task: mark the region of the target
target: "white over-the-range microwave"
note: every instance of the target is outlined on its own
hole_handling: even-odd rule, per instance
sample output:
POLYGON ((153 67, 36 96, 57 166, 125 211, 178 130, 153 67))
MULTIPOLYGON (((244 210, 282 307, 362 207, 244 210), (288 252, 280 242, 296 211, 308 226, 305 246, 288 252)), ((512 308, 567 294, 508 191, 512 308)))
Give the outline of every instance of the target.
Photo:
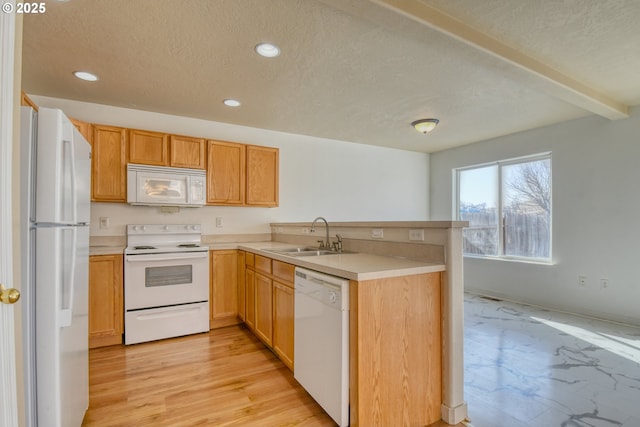
POLYGON ((127 167, 127 203, 134 205, 169 206, 192 207, 203 206, 206 202, 206 175, 205 170, 142 165, 129 163, 127 167))

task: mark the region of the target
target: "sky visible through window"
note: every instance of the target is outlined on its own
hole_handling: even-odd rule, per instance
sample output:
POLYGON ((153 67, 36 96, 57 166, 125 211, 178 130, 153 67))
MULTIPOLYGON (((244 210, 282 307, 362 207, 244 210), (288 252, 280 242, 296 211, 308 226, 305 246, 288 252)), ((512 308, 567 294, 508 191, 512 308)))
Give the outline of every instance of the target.
POLYGON ((475 205, 486 203, 486 208, 496 208, 498 203, 496 190, 498 183, 497 165, 464 171, 460 176, 460 204, 475 205))

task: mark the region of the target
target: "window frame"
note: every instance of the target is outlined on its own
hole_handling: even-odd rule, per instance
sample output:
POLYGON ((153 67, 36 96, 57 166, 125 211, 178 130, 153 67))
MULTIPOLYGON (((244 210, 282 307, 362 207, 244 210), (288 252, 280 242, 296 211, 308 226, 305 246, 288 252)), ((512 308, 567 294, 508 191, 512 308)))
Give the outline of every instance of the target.
POLYGON ((471 165, 453 169, 454 187, 453 207, 456 220, 460 221, 460 184, 461 180, 460 176, 461 172, 494 166, 497 166, 497 185, 498 231, 498 255, 472 254, 468 254, 463 252, 463 256, 472 258, 502 260, 530 263, 549 264, 553 264, 553 193, 552 152, 544 152, 536 154, 489 162, 471 165), (503 174, 502 167, 538 161, 549 160, 549 175, 551 191, 550 198, 549 229, 549 257, 531 257, 505 254, 504 241, 504 224, 503 220, 504 216, 503 174))

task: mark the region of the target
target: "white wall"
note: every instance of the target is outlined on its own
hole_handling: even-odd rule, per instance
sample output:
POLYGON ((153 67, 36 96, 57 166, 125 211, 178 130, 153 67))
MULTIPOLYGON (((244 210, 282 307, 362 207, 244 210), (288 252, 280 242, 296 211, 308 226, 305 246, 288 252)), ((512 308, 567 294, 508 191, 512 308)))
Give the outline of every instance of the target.
POLYGON ((452 168, 549 151, 552 152, 553 207, 553 265, 539 265, 506 261, 465 258, 465 289, 486 294, 640 325, 640 275, 636 270, 640 262, 640 115, 640 108, 634 108, 629 119, 611 121, 594 116, 465 146, 431 155, 430 167, 431 181, 430 203, 432 220, 452 218, 452 168), (587 289, 579 289, 578 274, 587 275, 587 289), (606 276, 610 281, 610 289, 600 289, 599 279, 606 276))
POLYGON ((270 233, 269 222, 311 221, 317 216, 323 216, 329 221, 400 220, 428 220, 428 168, 429 158, 428 154, 377 147, 252 128, 189 118, 46 97, 31 96, 38 106, 61 108, 68 116, 88 122, 275 147, 280 147, 280 207, 273 208, 208 207, 182 210, 176 214, 160 214, 157 208, 132 206, 116 203, 92 203, 91 233, 95 236, 124 235, 126 223, 203 223, 203 234, 237 234, 270 233), (104 230, 98 228, 98 217, 109 217, 111 226, 104 230), (223 217, 223 228, 215 228, 215 217, 223 217))

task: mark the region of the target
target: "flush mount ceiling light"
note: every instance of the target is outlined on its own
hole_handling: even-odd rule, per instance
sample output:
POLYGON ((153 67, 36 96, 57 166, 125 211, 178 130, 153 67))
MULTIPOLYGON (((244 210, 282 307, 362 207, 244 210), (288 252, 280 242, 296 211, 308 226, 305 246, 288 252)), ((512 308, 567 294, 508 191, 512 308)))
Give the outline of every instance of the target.
POLYGON ((280 50, 276 45, 269 43, 261 43, 255 46, 255 51, 260 55, 264 57, 271 58, 279 56, 280 50))
POLYGON ((427 119, 423 119, 417 120, 411 123, 411 124, 417 131, 425 134, 432 131, 436 126, 439 122, 439 120, 434 118, 427 119))
POLYGON ((97 76, 91 73, 83 71, 75 71, 73 74, 78 78, 87 81, 92 81, 90 82, 97 81, 99 78, 97 76))
POLYGON ((234 107, 238 107, 242 104, 237 100, 233 99, 226 99, 222 102, 227 106, 234 107))

